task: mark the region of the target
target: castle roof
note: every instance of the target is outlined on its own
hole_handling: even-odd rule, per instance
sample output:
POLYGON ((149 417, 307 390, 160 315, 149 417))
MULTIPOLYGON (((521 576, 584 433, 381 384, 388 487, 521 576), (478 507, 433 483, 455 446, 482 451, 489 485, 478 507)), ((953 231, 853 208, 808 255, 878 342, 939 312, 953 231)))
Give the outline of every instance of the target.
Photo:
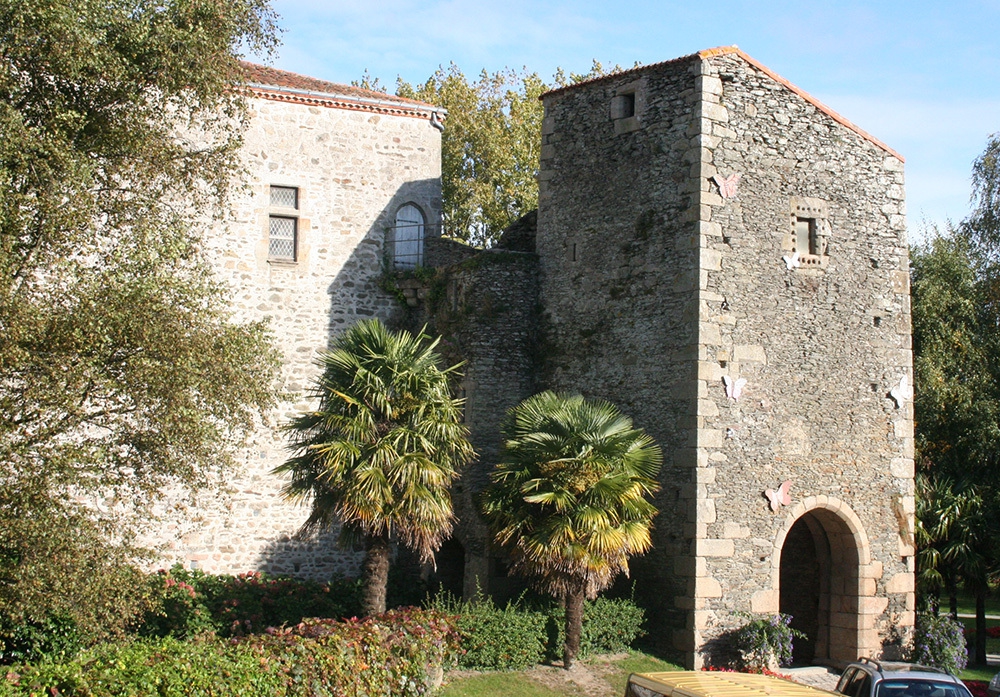
POLYGON ((705 60, 716 56, 729 55, 736 55, 803 99, 834 120, 901 161, 905 161, 902 155, 833 110, 808 93, 796 86, 741 50, 734 45, 703 50, 696 53, 649 65, 636 67, 625 71, 602 76, 549 91, 541 95, 541 99, 605 81, 615 80, 627 76, 668 65, 698 60, 705 60))
POLYGON ((330 82, 241 60, 246 85, 254 95, 268 100, 386 114, 427 118, 433 115, 444 116, 446 110, 427 103, 353 86, 330 82))

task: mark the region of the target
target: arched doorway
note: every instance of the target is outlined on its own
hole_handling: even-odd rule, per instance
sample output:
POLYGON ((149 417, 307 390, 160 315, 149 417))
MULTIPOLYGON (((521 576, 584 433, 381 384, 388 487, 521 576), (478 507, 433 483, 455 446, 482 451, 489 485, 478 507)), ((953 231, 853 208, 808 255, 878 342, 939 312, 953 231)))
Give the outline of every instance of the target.
POLYGON ((793 659, 797 663, 852 661, 857 659, 861 648, 860 633, 861 628, 860 605, 862 551, 859 547, 859 536, 839 513, 825 508, 815 508, 804 513, 788 528, 781 545, 779 576, 779 612, 793 616, 792 627, 806 633, 807 639, 795 639, 793 659))

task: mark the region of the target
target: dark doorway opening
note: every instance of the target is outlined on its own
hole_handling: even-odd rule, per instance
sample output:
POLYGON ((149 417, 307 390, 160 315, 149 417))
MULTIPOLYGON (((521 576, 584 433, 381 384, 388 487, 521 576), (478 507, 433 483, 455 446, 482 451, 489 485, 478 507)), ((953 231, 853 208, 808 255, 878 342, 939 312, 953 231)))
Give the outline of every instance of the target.
POLYGON ((798 664, 821 663, 856 660, 859 643, 859 555, 855 538, 845 521, 834 512, 826 509, 814 509, 801 516, 788 531, 781 549, 779 584, 779 612, 793 616, 791 626, 807 635, 805 639, 796 639, 793 643, 793 661, 798 664))

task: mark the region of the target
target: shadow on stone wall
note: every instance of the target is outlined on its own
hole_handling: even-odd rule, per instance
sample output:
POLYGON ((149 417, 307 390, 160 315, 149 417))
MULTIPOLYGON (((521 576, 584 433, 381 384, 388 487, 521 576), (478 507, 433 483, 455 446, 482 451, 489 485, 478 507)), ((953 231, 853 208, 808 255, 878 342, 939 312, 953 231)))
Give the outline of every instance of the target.
MULTIPOLYGON (((426 179, 409 182, 400 187, 376 217, 375 221, 352 250, 328 284, 329 306, 326 334, 328 347, 332 339, 360 320, 377 317, 391 326, 398 326, 405 321, 406 309, 393 294, 383 289, 380 284, 386 265, 386 235, 394 222, 396 211, 406 203, 414 203, 425 213, 429 231, 439 231, 440 179, 426 179)), ((324 580, 336 575, 354 576, 358 574, 363 554, 362 549, 343 549, 339 543, 339 526, 328 530, 302 535, 292 531, 266 541, 255 568, 263 572, 324 580)), ((328 244, 334 244, 338 230, 321 230, 328 244)), ((312 502, 302 501, 303 521, 312 502)), ((297 351, 312 351, 314 346, 301 343, 297 351)), ((303 391, 309 391, 313 385, 303 385, 303 391)), ((317 282, 322 282, 322 276, 318 276, 317 282)))

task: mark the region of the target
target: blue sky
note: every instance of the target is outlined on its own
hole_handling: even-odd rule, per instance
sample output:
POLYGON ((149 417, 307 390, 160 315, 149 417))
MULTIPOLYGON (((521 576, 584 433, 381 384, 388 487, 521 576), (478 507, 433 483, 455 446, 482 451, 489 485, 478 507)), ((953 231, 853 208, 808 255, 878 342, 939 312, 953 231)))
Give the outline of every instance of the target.
POLYGON ((460 0, 272 0, 286 33, 273 66, 344 84, 359 78, 365 69, 391 87, 397 75, 410 82, 423 81, 439 66, 454 62, 468 75, 508 67, 527 68, 549 81, 556 68, 585 73, 595 58, 606 65, 658 62, 711 47, 734 44, 905 156, 910 239, 919 239, 925 224, 961 220, 969 210, 971 165, 991 133, 1000 131, 1000 0, 954 0, 948 4, 923 0, 866 2, 793 0, 688 2, 636 0, 626 3, 551 0, 491 2, 460 0))

